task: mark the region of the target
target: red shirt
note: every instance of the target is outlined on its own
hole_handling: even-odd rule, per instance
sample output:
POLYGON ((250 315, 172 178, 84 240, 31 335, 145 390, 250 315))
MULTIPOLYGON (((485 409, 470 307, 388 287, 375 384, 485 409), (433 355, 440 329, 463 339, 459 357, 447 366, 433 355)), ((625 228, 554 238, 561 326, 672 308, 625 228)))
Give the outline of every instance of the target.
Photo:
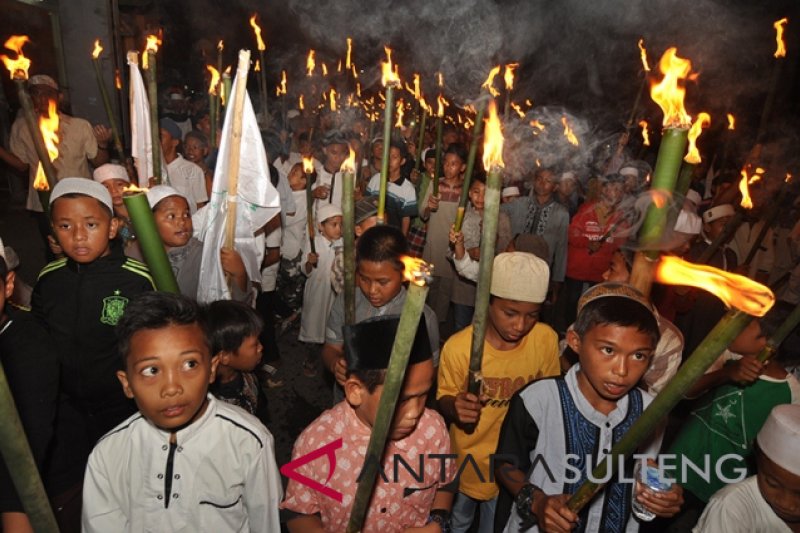
POLYGON ((618 210, 613 212, 604 223, 599 222, 597 210, 598 202, 592 202, 582 206, 573 218, 569 226, 568 235, 568 248, 566 272, 566 276, 570 278, 583 281, 598 282, 602 281, 602 275, 609 267, 613 253, 620 247, 625 237, 620 236, 627 228, 627 224, 619 223, 622 214, 618 210), (589 242, 603 240, 599 249, 592 253, 589 249, 589 242))

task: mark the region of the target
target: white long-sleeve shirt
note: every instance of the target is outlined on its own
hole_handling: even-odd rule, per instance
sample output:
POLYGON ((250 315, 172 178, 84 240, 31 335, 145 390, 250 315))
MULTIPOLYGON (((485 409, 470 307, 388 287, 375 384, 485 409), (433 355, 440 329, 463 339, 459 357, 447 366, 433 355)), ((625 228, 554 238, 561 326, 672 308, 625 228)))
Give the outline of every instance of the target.
POLYGON ((132 416, 101 439, 90 456, 84 480, 82 530, 87 533, 155 531, 174 532, 221 531, 232 532, 280 532, 278 505, 282 498, 280 479, 275 461, 273 437, 255 417, 237 407, 218 401, 210 395, 206 412, 194 423, 176 433, 176 444, 170 444, 170 433, 157 428, 139 413, 132 416))

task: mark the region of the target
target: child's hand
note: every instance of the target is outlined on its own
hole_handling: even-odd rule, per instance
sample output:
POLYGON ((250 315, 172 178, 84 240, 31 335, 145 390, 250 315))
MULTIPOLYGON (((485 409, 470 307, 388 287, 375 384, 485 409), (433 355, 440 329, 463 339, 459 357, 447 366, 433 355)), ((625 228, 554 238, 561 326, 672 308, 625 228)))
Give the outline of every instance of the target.
POLYGON ((747 384, 752 383, 759 377, 764 370, 766 363, 762 363, 756 357, 743 357, 740 359, 728 364, 723 367, 727 378, 730 382, 747 384))
POLYGON ((650 511, 660 517, 671 517, 678 513, 684 501, 682 487, 675 482, 669 491, 665 492, 655 492, 645 487, 637 481, 636 490, 636 499, 650 511))
POLYGON ((533 511, 537 518, 537 524, 540 530, 546 533, 565 533, 573 530, 577 524, 578 516, 568 508, 566 504, 571 496, 565 494, 553 495, 547 495, 538 490, 534 495, 533 504, 533 511))
POLYGON ((333 373, 337 382, 343 387, 345 382, 347 378, 347 364, 345 359, 343 356, 337 358, 332 369, 332 373, 333 373))
POLYGON ((312 192, 312 196, 317 199, 321 199, 323 200, 328 198, 330 187, 327 185, 322 185, 315 188, 312 192))
POLYGON ((222 248, 220 251, 220 259, 222 268, 225 274, 234 279, 236 283, 242 290, 246 290, 247 282, 247 274, 246 269, 239 253, 235 249, 222 248))
POLYGON ((52 235, 48 235, 47 238, 48 244, 51 251, 58 259, 64 256, 63 248, 59 244, 56 239, 52 235))
POLYGON ((430 211, 434 211, 438 210, 440 200, 440 196, 436 195, 438 196, 431 195, 428 201, 428 203, 427 207, 430 211))
POLYGON ((317 266, 318 260, 319 257, 317 253, 310 252, 307 257, 307 263, 315 267, 317 266))
POLYGON ((464 241, 464 237, 463 232, 455 231, 454 226, 451 226, 449 233, 449 237, 450 243, 454 245, 454 255, 457 260, 463 259, 465 252, 464 241))
POLYGON ((454 405, 458 423, 462 425, 477 423, 479 419, 482 405, 479 398, 475 395, 467 392, 462 392, 456 395, 454 405))

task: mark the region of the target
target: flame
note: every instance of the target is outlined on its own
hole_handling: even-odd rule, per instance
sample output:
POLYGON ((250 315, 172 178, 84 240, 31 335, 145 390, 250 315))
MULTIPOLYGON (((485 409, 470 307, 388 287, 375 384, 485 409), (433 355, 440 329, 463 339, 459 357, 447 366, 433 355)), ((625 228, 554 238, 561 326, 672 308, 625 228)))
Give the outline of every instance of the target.
POLYGON ((492 96, 496 97, 500 94, 498 90, 494 88, 493 83, 494 83, 494 79, 500 72, 502 66, 498 65, 492 69, 483 85, 481 87, 487 90, 492 96))
POLYGON ((513 90, 514 80, 514 70, 519 67, 519 63, 514 63, 505 65, 504 79, 507 92, 513 90))
POLYGON ((423 286, 432 281, 432 274, 433 266, 420 259, 408 256, 401 256, 400 259, 404 265, 404 279, 418 286, 423 286))
POLYGON ((349 157, 342 163, 341 168, 342 173, 354 173, 356 168, 356 154, 352 147, 349 147, 349 157))
MULTIPOLYGON (((59 140, 58 135, 59 121, 56 100, 49 100, 48 105, 48 115, 40 117, 39 122, 39 127, 51 162, 55 160, 59 155, 58 146, 59 140)), ((39 191, 49 191, 49 186, 41 161, 39 163, 33 187, 39 191)))
POLYGON ((483 162, 485 170, 489 172, 498 167, 504 167, 502 156, 504 139, 502 133, 501 124, 498 116, 495 102, 491 100, 488 110, 488 118, 486 119, 485 132, 483 162))
POLYGON ((644 41, 640 38, 638 42, 638 47, 640 51, 641 62, 643 66, 644 72, 650 72, 650 68, 647 57, 647 52, 644 46, 644 41))
MULTIPOLYGON (((229 96, 226 91, 225 83, 221 83, 219 87, 220 87, 220 98, 222 106, 226 106, 226 102, 229 96)), ((229 65, 222 74, 223 78, 230 78, 231 66, 229 65)))
POLYGON ((131 183, 130 184, 124 187, 122 192, 125 194, 134 193, 138 193, 142 192, 144 193, 148 192, 149 188, 141 188, 136 185, 137 184, 131 183))
POLYGON ((327 65, 323 62, 321 64, 322 75, 325 77, 328 76, 328 69, 327 65))
POLYGON ((219 85, 220 78, 220 74, 217 69, 210 65, 206 65, 206 67, 209 72, 211 76, 211 80, 209 84, 208 93, 212 95, 216 95, 219 85))
POLYGON ((687 154, 684 158, 684 161, 691 164, 699 164, 701 161, 699 150, 697 149, 696 142, 702 132, 702 128, 708 127, 711 122, 709 113, 701 112, 693 123, 688 135, 688 141, 689 141, 687 154))
POLYGON ((426 113, 431 114, 432 110, 430 106, 429 106, 423 96, 419 99, 420 106, 426 113))
POLYGON ((447 104, 447 102, 444 97, 440 94, 437 98, 438 109, 437 112, 437 117, 443 117, 444 115, 444 108, 447 104))
POLYGON ((529 125, 534 128, 538 129, 540 131, 544 131, 545 129, 545 125, 538 120, 534 120, 530 121, 529 125))
POLYGON ((708 291, 722 300, 726 305, 755 316, 764 316, 774 304, 775 300, 774 294, 769 288, 746 277, 708 266, 689 263, 675 256, 663 255, 660 260, 656 272, 656 280, 669 285, 684 285, 698 288, 708 291))
POLYGON ((384 49, 386 54, 387 60, 382 62, 382 75, 381 82, 384 87, 391 85, 399 85, 400 81, 396 64, 393 66, 391 57, 392 51, 390 48, 385 46, 384 49))
POLYGON ((786 174, 785 183, 790 183, 792 179, 792 175, 789 173, 786 174))
POLYGON ((361 86, 360 82, 357 82, 356 85, 356 93, 359 98, 361 98, 361 86))
POLYGON ((266 47, 261 35, 261 27, 257 24, 256 19, 256 14, 253 14, 249 21, 254 31, 257 41, 257 47, 259 51, 265 51, 266 47))
POLYGON ((303 162, 303 169, 306 174, 312 174, 314 171, 313 158, 311 157, 303 157, 302 164, 303 162))
POLYGON ((145 52, 142 56, 142 66, 145 70, 149 68, 149 53, 156 54, 158 50, 158 48, 162 43, 161 39, 156 35, 151 34, 146 37, 146 41, 145 52))
POLYGON ((351 67, 351 63, 352 43, 352 38, 348 37, 346 40, 347 44, 347 48, 345 66, 348 71, 351 67))
POLYGON ((351 67, 351 69, 353 76, 354 79, 358 79, 358 77, 357 70, 355 65, 354 63, 351 67))
POLYGON ((784 18, 777 21, 772 25, 776 31, 776 41, 777 47, 773 57, 777 58, 786 57, 786 49, 785 44, 783 38, 784 27, 788 22, 788 18, 784 17, 784 18))
POLYGON ((120 71, 120 69, 116 69, 115 72, 115 85, 117 90, 121 90, 122 88, 122 79, 120 71))
POLYGON ((255 72, 259 72, 261 70, 260 61, 261 60, 256 60, 255 67, 254 65, 254 70, 255 72))
POLYGON ((421 96, 420 83, 420 76, 417 72, 414 75, 413 89, 406 82, 405 87, 408 92, 414 95, 415 100, 419 101, 421 96))
POLYGON ((651 85, 651 97, 661 108, 664 113, 663 126, 669 128, 688 128, 691 124, 691 118, 687 113, 684 106, 685 87, 679 85, 679 81, 687 78, 691 71, 691 61, 677 57, 677 48, 671 47, 664 54, 659 63, 659 69, 664 76, 661 82, 651 85))
POLYGON ((340 58, 338 61, 337 72, 341 72, 342 70, 342 62, 340 58))
POLYGON ((571 144, 575 146, 579 146, 578 140, 568 122, 566 116, 562 116, 561 122, 564 126, 564 135, 571 144))
POLYGON ((728 130, 735 130, 735 116, 729 113, 727 114, 728 124, 728 130))
POLYGON ((639 125, 642 129, 642 134, 643 142, 644 146, 650 146, 649 134, 648 129, 648 125, 646 121, 642 119, 639 123, 639 125))
POLYGON ((287 75, 286 70, 282 70, 280 88, 281 94, 286 95, 287 93, 287 75))
POLYGON ((403 123, 404 109, 403 101, 402 99, 397 102, 397 119, 395 125, 395 127, 402 129, 404 127, 403 123))
POLYGON ((304 95, 301 94, 299 97, 298 102, 298 106, 300 110, 304 110, 305 109, 304 100, 304 95))
POLYGON ((525 119, 525 114, 519 105, 513 102, 511 102, 511 106, 521 119, 525 119))
POLYGON ((312 76, 316 65, 315 58, 315 51, 311 48, 307 57, 306 67, 307 71, 307 76, 310 77, 312 76))
POLYGON ((103 52, 103 48, 100 43, 100 39, 96 39, 94 43, 94 48, 92 54, 92 58, 94 59, 98 59, 99 55, 103 52))
POLYGON ((748 186, 760 180, 761 176, 759 174, 763 174, 763 169, 758 168, 753 176, 748 178, 746 170, 742 168, 741 173, 742 177, 739 183, 739 190, 742 195, 742 199, 740 203, 741 206, 747 209, 753 209, 753 204, 749 192, 749 188, 748 186))
POLYGON ((0 57, 10 73, 12 79, 28 79, 28 72, 31 62, 27 57, 25 57, 22 51, 24 44, 30 41, 28 35, 11 35, 4 44, 4 48, 17 52, 17 59, 12 59, 5 55, 0 55, 0 57))
POLYGON ((330 95, 329 99, 330 103, 330 108, 333 112, 337 111, 337 109, 336 98, 337 94, 334 88, 331 87, 330 91, 330 95))

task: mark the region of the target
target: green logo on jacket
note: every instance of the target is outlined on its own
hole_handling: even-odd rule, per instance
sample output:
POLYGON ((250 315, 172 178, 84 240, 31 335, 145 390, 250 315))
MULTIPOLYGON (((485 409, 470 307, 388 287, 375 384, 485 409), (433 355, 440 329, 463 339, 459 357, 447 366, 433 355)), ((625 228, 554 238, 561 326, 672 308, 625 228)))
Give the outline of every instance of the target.
POLYGON ((101 315, 100 322, 111 326, 115 326, 121 318, 128 303, 129 299, 120 295, 120 290, 115 290, 114 295, 103 298, 103 307, 101 315))

